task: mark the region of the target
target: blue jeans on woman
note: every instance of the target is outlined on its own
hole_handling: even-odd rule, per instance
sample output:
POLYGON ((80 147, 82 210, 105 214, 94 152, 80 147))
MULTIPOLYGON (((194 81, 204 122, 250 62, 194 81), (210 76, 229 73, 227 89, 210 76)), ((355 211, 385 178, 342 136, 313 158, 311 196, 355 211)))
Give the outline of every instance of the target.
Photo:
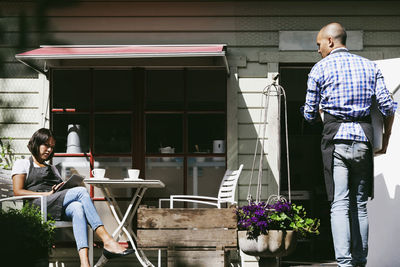
POLYGON ((368 223, 367 206, 368 194, 371 184, 369 175, 372 162, 370 162, 371 154, 371 150, 366 142, 348 141, 339 141, 335 143, 333 158, 334 200, 331 205, 331 223, 336 259, 339 267, 365 266, 367 260, 368 248, 368 223))
POLYGON ((76 242, 78 251, 82 248, 89 248, 88 240, 87 223, 89 223, 92 229, 95 230, 100 226, 104 225, 103 224, 89 195, 85 187, 75 187, 70 189, 69 189, 65 196, 64 200, 63 205, 65 212, 66 217, 72 220, 74 237, 76 242))

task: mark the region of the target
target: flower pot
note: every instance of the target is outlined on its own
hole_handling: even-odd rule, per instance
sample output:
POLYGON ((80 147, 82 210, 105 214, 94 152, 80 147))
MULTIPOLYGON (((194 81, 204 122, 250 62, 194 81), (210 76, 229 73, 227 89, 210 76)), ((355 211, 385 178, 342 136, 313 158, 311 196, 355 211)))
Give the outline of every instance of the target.
POLYGON ((253 256, 268 257, 280 257, 288 255, 293 252, 295 248, 297 243, 296 232, 289 230, 285 231, 279 230, 270 230, 267 234, 263 234, 259 235, 256 239, 248 239, 246 235, 247 231, 238 231, 239 246, 242 251, 246 254, 253 256))

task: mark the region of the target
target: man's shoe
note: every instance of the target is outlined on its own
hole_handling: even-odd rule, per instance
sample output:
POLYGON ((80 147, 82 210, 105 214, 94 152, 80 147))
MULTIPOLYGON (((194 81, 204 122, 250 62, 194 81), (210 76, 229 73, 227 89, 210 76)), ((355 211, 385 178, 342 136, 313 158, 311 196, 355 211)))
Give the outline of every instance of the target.
POLYGON ((111 259, 125 256, 129 255, 135 252, 135 250, 133 249, 127 249, 124 251, 120 253, 114 253, 109 251, 104 248, 103 250, 103 254, 107 259, 111 259))

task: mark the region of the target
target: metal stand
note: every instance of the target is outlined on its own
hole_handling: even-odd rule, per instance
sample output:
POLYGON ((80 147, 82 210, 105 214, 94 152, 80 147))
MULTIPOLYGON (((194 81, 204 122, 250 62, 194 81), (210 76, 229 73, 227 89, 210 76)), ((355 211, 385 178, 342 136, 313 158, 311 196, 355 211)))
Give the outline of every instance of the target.
MULTIPOLYGON (((266 135, 266 130, 268 122, 268 111, 269 107, 270 97, 277 97, 278 105, 278 114, 277 118, 278 122, 278 143, 280 146, 281 140, 281 126, 281 102, 283 96, 284 108, 284 116, 286 144, 287 169, 288 179, 288 198, 290 203, 291 201, 290 172, 289 163, 288 131, 287 122, 287 115, 286 94, 282 86, 276 83, 279 76, 278 73, 273 79, 272 83, 264 88, 263 92, 263 96, 261 99, 261 106, 264 108, 260 115, 260 119, 263 123, 259 127, 259 133, 257 138, 253 160, 251 175, 248 189, 247 200, 250 202, 254 200, 250 193, 253 175, 255 168, 255 164, 257 156, 259 155, 258 177, 257 186, 257 190, 256 195, 255 202, 259 203, 261 201, 262 189, 262 185, 263 163, 265 154, 264 151, 265 143, 267 138, 266 135), (260 142, 260 151, 258 154, 258 148, 260 142)), ((280 166, 281 150, 279 145, 277 152, 277 160, 279 172, 280 174, 280 166)), ((276 197, 278 199, 282 198, 280 194, 281 193, 280 184, 280 179, 278 179, 278 190, 276 197)))

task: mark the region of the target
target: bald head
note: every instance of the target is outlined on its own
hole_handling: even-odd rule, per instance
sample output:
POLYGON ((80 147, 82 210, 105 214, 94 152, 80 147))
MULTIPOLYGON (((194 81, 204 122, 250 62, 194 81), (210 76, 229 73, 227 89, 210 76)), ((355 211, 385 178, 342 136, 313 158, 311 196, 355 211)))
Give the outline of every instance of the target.
POLYGON ((330 23, 322 28, 320 31, 323 37, 327 38, 330 37, 336 42, 341 45, 346 45, 347 34, 344 28, 341 24, 337 23, 330 23))
POLYGON ((322 28, 318 34, 317 37, 318 52, 320 53, 323 58, 330 54, 331 51, 337 48, 344 47, 345 47, 347 35, 345 30, 341 24, 337 23, 330 23, 322 28))

